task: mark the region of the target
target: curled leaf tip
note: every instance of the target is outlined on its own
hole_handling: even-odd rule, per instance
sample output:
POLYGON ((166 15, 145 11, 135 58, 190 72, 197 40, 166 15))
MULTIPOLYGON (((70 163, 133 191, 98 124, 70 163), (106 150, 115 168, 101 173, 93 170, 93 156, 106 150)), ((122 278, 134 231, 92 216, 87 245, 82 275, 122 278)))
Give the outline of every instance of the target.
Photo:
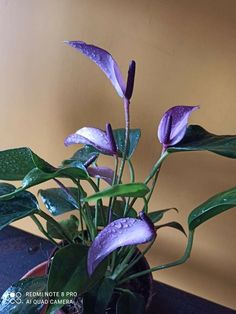
POLYGON ((163 144, 163 148, 165 149, 178 143, 182 140, 185 134, 187 128, 188 122, 188 120, 192 112, 199 108, 199 106, 175 106, 166 111, 161 120, 158 129, 158 135, 159 141, 163 144))
POLYGON ((106 258, 109 254, 115 250, 120 247, 131 245, 136 245, 146 243, 153 240, 156 236, 156 232, 154 226, 150 221, 146 220, 146 216, 143 212, 140 217, 142 219, 130 218, 121 218, 114 221, 105 227, 97 236, 89 249, 88 254, 87 264, 88 274, 91 276, 98 264, 106 258))

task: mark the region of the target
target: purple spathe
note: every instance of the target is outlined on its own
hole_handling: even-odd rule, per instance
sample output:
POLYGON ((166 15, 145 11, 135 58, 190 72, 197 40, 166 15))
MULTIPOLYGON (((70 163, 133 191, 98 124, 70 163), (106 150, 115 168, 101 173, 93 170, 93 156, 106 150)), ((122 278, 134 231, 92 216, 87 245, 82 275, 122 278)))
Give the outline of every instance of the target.
POLYGON ((120 97, 122 97, 123 99, 126 89, 125 83, 119 68, 116 62, 110 53, 109 53, 105 50, 96 46, 88 44, 82 41, 65 41, 65 43, 78 50, 83 54, 89 58, 99 66, 100 68, 110 80, 120 97))
POLYGON ((81 144, 88 145, 92 146, 103 153, 110 155, 113 155, 117 153, 117 147, 116 147, 112 129, 109 123, 106 126, 106 131, 101 130, 101 129, 90 127, 84 127, 80 129, 74 133, 70 135, 65 139, 64 144, 67 146, 74 144, 81 144))
POLYGON ((164 148, 167 148, 168 146, 172 146, 176 144, 182 140, 185 134, 187 127, 190 114, 197 109, 199 109, 199 106, 175 106, 166 111, 161 120, 158 129, 158 136, 160 143, 162 143, 164 148))
POLYGON ((109 254, 118 248, 129 245, 136 245, 146 243, 153 240, 155 238, 156 234, 154 226, 148 217, 143 213, 139 215, 141 219, 133 218, 121 218, 114 221, 105 227, 97 236, 89 249, 88 253, 87 266, 88 274, 91 276, 95 269, 101 261, 105 259, 109 254))

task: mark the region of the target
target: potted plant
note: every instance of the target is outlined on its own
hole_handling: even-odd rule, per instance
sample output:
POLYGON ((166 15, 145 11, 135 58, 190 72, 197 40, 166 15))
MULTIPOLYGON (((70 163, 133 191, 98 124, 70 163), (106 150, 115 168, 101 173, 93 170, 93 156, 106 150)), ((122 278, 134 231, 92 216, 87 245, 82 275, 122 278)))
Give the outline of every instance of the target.
POLYGON ((236 205, 236 187, 215 195, 193 210, 188 217, 188 229, 186 233, 181 225, 174 220, 161 225, 160 220, 172 208, 162 209, 152 212, 149 208, 149 202, 155 187, 162 164, 173 153, 191 151, 208 151, 225 157, 236 158, 236 136, 222 136, 211 134, 199 125, 188 125, 188 118, 198 106, 176 106, 166 111, 161 120, 158 129, 158 138, 162 146, 162 153, 143 182, 136 182, 132 156, 140 138, 140 129, 131 129, 129 108, 134 86, 135 72, 135 62, 131 60, 128 71, 127 83, 125 83, 117 63, 109 53, 101 48, 78 41, 66 42, 96 63, 110 80, 123 102, 125 117, 125 128, 113 130, 110 123, 106 124, 105 130, 92 127, 84 127, 65 138, 65 145, 80 144, 84 145, 73 156, 63 161, 59 167, 55 167, 41 158, 30 149, 25 147, 5 150, 0 152, 0 178, 4 181, 21 181, 18 187, 5 182, 0 183, 0 229, 13 222, 29 215, 40 230, 56 247, 50 259, 37 267, 8 289, 1 298, 0 313, 117 313, 145 313, 150 303, 152 272, 182 264, 190 257, 195 231, 199 225, 236 205), (187 244, 183 257, 170 263, 149 268, 144 256, 154 245, 159 228, 172 227, 187 235, 187 244), (50 214, 41 209, 36 197, 27 189, 53 179, 57 187, 38 191, 40 196, 50 214), (99 157, 102 153, 114 159, 114 170, 98 163, 99 157), (58 221, 52 217, 73 211, 67 220, 58 221), (129 170, 130 182, 124 182, 123 176, 126 165, 129 170), (143 210, 135 210, 137 198, 143 201, 143 210), (84 181, 93 189, 92 193, 85 189, 84 181), (106 189, 100 186, 101 179, 109 185, 106 189), (46 221, 46 228, 40 223, 39 216, 46 221), (138 248, 141 243, 147 245, 138 248))

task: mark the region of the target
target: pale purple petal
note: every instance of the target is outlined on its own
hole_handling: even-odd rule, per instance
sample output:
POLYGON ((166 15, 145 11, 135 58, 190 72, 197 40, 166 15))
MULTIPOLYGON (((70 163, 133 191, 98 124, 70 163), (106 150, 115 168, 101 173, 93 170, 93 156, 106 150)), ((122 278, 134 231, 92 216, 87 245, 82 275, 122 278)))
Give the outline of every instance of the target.
POLYGON ((124 97, 125 91, 126 89, 124 81, 122 75, 118 66, 116 62, 113 58, 110 53, 109 53, 105 50, 93 45, 87 44, 85 42, 79 41, 65 41, 65 43, 78 50, 83 54, 89 58, 99 66, 100 68, 106 75, 108 77, 115 88, 120 97, 124 97))
POLYGON ((104 167, 100 166, 98 167, 88 167, 87 170, 90 176, 97 178, 102 179, 108 183, 109 185, 113 185, 112 184, 114 173, 115 172, 111 169, 107 167, 104 167))
POLYGON ((66 138, 64 142, 66 146, 68 146, 74 144, 79 144, 90 145, 94 147, 100 151, 107 154, 111 154, 112 155, 116 153, 116 151, 114 151, 113 145, 110 140, 106 132, 100 129, 96 128, 89 127, 85 127, 80 129, 76 132, 75 133, 70 135, 66 138))
POLYGON ((163 115, 158 128, 158 136, 159 140, 163 145, 165 147, 172 146, 176 144, 182 140, 185 134, 187 128, 189 116, 195 110, 200 108, 197 106, 176 106, 171 108, 163 115))
POLYGON ((97 236, 89 249, 88 253, 88 257, 87 264, 88 274, 91 276, 95 269, 101 261, 113 251, 120 247, 131 245, 136 245, 145 243, 150 241, 154 239, 156 235, 155 231, 154 226, 148 217, 143 213, 140 215, 141 219, 131 218, 121 218, 112 222, 103 229, 97 236))

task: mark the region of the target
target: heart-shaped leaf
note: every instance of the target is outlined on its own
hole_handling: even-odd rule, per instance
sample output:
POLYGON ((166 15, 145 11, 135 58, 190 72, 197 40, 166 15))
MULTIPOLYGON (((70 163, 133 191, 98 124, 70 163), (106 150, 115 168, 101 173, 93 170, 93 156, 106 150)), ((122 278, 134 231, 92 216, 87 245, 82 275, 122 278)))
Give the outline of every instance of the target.
POLYGON ((19 148, 11 149, 0 151, 0 179, 5 180, 22 180, 26 175, 29 172, 34 168, 37 167, 42 170, 53 169, 53 167, 34 153, 33 153, 31 149, 24 147, 19 148))
POLYGON ((90 277, 94 271, 101 261, 112 252, 116 250, 117 248, 130 245, 136 245, 149 242, 154 239, 156 234, 155 231, 154 226, 149 218, 145 215, 142 211, 140 215, 141 219, 129 218, 122 218, 114 221, 105 227, 97 236, 89 249, 88 255, 87 266, 90 277))
MULTIPOLYGON (((8 200, 0 200, 0 229, 4 228, 6 226, 14 221, 18 220, 27 216, 29 216, 37 212, 39 208, 37 200, 33 194, 27 191, 23 192, 21 192, 16 196, 8 200)), ((16 189, 13 185, 5 183, 0 183, 0 195, 8 194, 14 191, 16 189)))
MULTIPOLYGON (((129 133, 129 144, 128 148, 127 159, 130 159, 132 156, 138 144, 139 140, 141 136, 141 130, 139 129, 131 129, 129 133)), ((118 150, 119 154, 122 156, 124 152, 125 146, 125 129, 124 129, 120 128, 122 129, 117 129, 113 130, 113 132, 115 140, 118 150)))
POLYGON ((70 194, 71 195, 68 194, 63 190, 59 188, 52 188, 43 190, 39 190, 39 193, 41 197, 44 204, 51 214, 55 216, 60 215, 78 208, 77 202, 78 200, 78 192, 77 188, 69 187, 71 188, 67 188, 70 194))
POLYGON ((83 294, 93 287, 104 275, 107 265, 106 263, 102 263, 92 277, 88 276, 86 263, 87 261, 88 248, 81 245, 71 244, 64 247, 57 251, 53 259, 49 274, 48 287, 48 291, 54 292, 55 291, 59 292, 59 297, 55 296, 54 300, 58 301, 56 303, 48 307, 48 313, 59 308, 63 305, 61 302, 67 299, 70 292, 73 293, 83 294))
POLYGON ((198 125, 190 125, 187 129, 186 133, 182 141, 175 145, 167 148, 168 152, 173 153, 171 152, 192 151, 208 151, 227 157, 232 158, 236 158, 236 135, 217 135, 210 133, 200 126, 198 125))
POLYGON ((228 190, 217 194, 209 199, 205 202, 193 210, 190 214, 188 219, 189 229, 193 230, 200 225, 209 219, 227 210, 236 206, 236 187, 233 188, 228 190))
POLYGON ((96 193, 84 199, 84 200, 88 202, 92 201, 96 201, 103 198, 108 197, 116 197, 120 196, 127 197, 143 197, 149 192, 149 188, 143 183, 130 183, 128 184, 121 184, 115 185, 102 191, 96 193))
POLYGON ((13 285, 5 291, 1 298, 0 309, 0 313, 9 314, 15 314, 24 313, 31 314, 40 313, 45 303, 46 299, 45 297, 39 296, 45 294, 47 287, 47 276, 42 277, 37 277, 29 278, 21 280, 13 285))

